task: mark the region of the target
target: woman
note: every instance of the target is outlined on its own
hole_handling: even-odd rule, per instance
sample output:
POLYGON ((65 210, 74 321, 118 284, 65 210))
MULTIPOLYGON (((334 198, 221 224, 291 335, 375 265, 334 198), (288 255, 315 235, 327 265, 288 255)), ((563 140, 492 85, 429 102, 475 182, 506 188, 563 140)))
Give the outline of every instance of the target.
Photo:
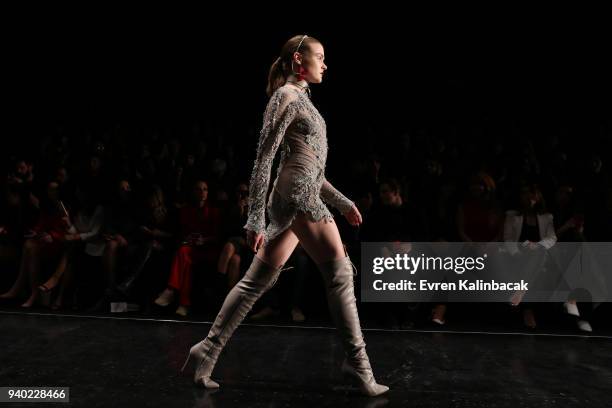
POLYGON ((471 177, 468 194, 458 207, 456 218, 456 222, 459 236, 462 242, 473 242, 477 243, 494 242, 500 241, 503 235, 503 223, 504 217, 495 195, 496 186, 494 181, 491 176, 483 172, 481 172, 471 177))
POLYGON ((180 209, 179 216, 180 231, 182 242, 174 257, 167 287, 157 298, 154 303, 160 306, 165 307, 173 303, 177 293, 179 297, 179 306, 174 313, 186 317, 190 312, 194 265, 203 263, 210 266, 215 264, 221 250, 219 242, 221 215, 219 209, 211 205, 208 196, 208 183, 202 180, 197 180, 193 186, 192 203, 180 209))
MULTIPOLYGON (((122 282, 117 286, 117 290, 127 298, 134 296, 142 303, 149 298, 149 294, 159 286, 157 281, 161 271, 169 270, 172 262, 174 238, 176 234, 175 228, 176 224, 174 214, 171 214, 166 206, 164 193, 160 185, 150 185, 142 206, 143 211, 136 218, 138 226, 132 242, 127 248, 127 261, 124 265, 124 272, 122 282)), ((148 311, 149 303, 143 305, 148 311)), ((159 283, 166 284, 160 280, 159 283)))
MULTIPOLYGON (((63 307, 63 302, 66 297, 65 293, 71 293, 73 300, 73 308, 77 307, 74 291, 78 282, 77 271, 88 269, 80 267, 84 259, 100 259, 105 251, 106 242, 101 235, 105 214, 104 208, 99 199, 97 191, 95 191, 96 185, 84 183, 76 188, 76 209, 73 216, 66 213, 66 222, 69 228, 67 233, 64 237, 66 248, 65 268, 58 288, 59 292, 53 306, 54 310, 63 307)), ((94 306, 89 309, 90 312, 103 311, 108 305, 106 296, 102 296, 94 306)), ((52 279, 46 282, 46 288, 51 289, 56 282, 52 279)), ((108 281, 105 286, 110 287, 108 281)))
MULTIPOLYGON (((526 184, 521 187, 520 194, 519 210, 507 210, 504 225, 503 236, 507 250, 512 256, 524 252, 549 251, 557 242, 552 214, 547 212, 543 196, 538 186, 534 184, 526 184)), ((545 257, 525 256, 521 269, 525 269, 531 286, 535 286, 544 268, 545 257)), ((533 308, 528 305, 522 308, 524 324, 531 329, 536 329, 536 321, 533 308)), ((516 291, 511 298, 511 306, 518 306, 527 292, 521 291, 516 291)))
POLYGON ((2 267, 14 262, 16 263, 20 256, 20 249, 23 244, 25 233, 34 227, 37 219, 38 209, 31 202, 22 199, 18 185, 5 185, 0 188, 0 270, 5 271, 2 267))
POLYGON ((38 301, 40 293, 37 286, 44 280, 43 273, 44 267, 49 264, 58 264, 57 270, 62 270, 63 263, 62 261, 65 237, 68 232, 68 227, 62 210, 57 181, 52 181, 47 184, 47 194, 42 203, 39 219, 33 229, 25 233, 19 271, 16 280, 10 290, 0 295, 0 299, 16 299, 29 282, 31 290, 28 300, 21 307, 30 308, 38 301))
POLYGON ((229 293, 207 337, 192 347, 183 369, 191 357, 196 358, 197 364, 194 380, 208 388, 220 387, 210 377, 218 357, 231 335, 248 313, 257 299, 276 282, 282 268, 299 242, 317 264, 324 278, 330 311, 341 334, 346 353, 342 369, 356 378, 363 393, 372 396, 386 392, 388 387, 376 383, 366 352, 358 317, 353 285, 353 265, 346 253, 332 215, 322 200, 337 208, 347 219, 351 225, 359 225, 363 219, 356 206, 325 179, 324 172, 327 155, 326 124, 310 100, 309 83, 320 83, 326 69, 323 45, 314 38, 303 35, 293 37, 283 46, 280 56, 270 68, 267 91, 270 98, 266 109, 255 162, 251 177, 247 228, 247 243, 257 253, 244 277, 229 293), (266 203, 272 163, 279 145, 281 149, 280 161, 272 192, 266 203), (265 208, 271 222, 265 226, 265 208))
POLYGON ((235 200, 229 209, 224 222, 225 228, 223 235, 226 241, 219 257, 217 265, 217 272, 223 275, 227 276, 228 289, 231 289, 240 280, 240 266, 242 261, 246 258, 252 255, 246 241, 246 234, 242 226, 248 221, 248 202, 249 188, 247 183, 239 183, 235 190, 235 200))

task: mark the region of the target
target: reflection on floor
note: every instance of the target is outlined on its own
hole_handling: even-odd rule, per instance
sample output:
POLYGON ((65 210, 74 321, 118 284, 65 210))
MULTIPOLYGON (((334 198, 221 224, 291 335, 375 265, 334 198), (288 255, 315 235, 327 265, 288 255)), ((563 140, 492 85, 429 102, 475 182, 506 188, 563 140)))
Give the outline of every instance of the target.
POLYGON ((370 407, 389 406, 433 407, 445 406, 486 407, 561 406, 565 407, 608 406, 612 389, 612 337, 549 335, 465 333, 455 332, 366 330, 365 337, 378 381, 391 387, 391 392, 373 399, 360 396, 352 385, 344 380, 338 368, 343 351, 333 329, 245 324, 238 330, 221 357, 213 376, 221 383, 221 389, 212 392, 193 386, 191 374, 178 375, 178 371, 191 345, 200 340, 211 326, 207 323, 41 314, 29 314, 2 312, 0 316, 0 386, 70 386, 70 406, 86 407, 103 406, 249 407, 340 406, 370 407))

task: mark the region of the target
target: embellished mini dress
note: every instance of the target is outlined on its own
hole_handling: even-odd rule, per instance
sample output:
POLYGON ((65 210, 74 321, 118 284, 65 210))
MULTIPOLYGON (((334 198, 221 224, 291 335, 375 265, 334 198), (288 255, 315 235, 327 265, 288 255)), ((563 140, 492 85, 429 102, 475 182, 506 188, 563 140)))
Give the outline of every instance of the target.
POLYGON ((330 221, 334 218, 325 203, 337 209, 344 215, 355 204, 332 186, 325 176, 325 169, 328 150, 325 121, 304 91, 286 83, 272 94, 265 110, 263 125, 260 134, 255 161, 251 176, 249 188, 249 205, 248 218, 245 229, 264 234, 264 246, 290 227, 298 212, 302 212, 312 221, 316 222, 322 219, 330 221), (280 147, 280 159, 271 191, 268 195, 272 164, 280 147), (266 226, 266 213, 270 222, 266 226))

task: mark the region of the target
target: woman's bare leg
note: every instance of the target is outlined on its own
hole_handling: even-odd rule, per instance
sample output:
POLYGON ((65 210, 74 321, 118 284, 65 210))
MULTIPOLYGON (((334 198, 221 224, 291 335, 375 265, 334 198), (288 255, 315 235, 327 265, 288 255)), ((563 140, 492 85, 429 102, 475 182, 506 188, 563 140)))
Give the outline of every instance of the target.
POLYGON ((39 244, 35 239, 27 239, 23 245, 21 260, 16 281, 8 291, 0 296, 0 299, 12 299, 18 296, 25 286, 26 286, 31 259, 34 257, 39 244))
POLYGON ((115 287, 116 279, 116 272, 119 253, 122 249, 119 241, 112 239, 114 240, 109 240, 105 246, 103 255, 102 260, 104 275, 106 284, 106 289, 110 290, 115 287))
POLYGON ((227 242, 224 246, 219 257, 217 268, 218 268, 218 273, 224 274, 228 274, 229 264, 232 257, 236 252, 236 248, 232 242, 227 242))
POLYGON ((230 289, 236 285, 240 278, 240 270, 241 258, 239 254, 234 254, 230 259, 228 265, 227 273, 228 281, 228 288, 230 289))
POLYGON ((65 252, 62 256, 54 273, 43 285, 49 290, 53 289, 57 285, 64 274, 67 266, 68 260, 68 254, 65 252))
POLYGON ((269 265, 278 268, 282 267, 289 258, 299 242, 298 238, 291 229, 287 229, 277 237, 266 245, 267 246, 260 247, 256 255, 260 259, 269 265))
POLYGON ((29 278, 31 290, 31 294, 28 300, 20 306, 28 308, 33 306, 39 298, 40 293, 37 288, 41 280, 40 273, 41 257, 40 250, 41 252, 40 243, 34 241, 28 246, 29 250, 29 258, 24 259, 29 278))
POLYGON ((354 291, 353 265, 345 251, 337 226, 334 221, 323 220, 316 222, 309 220, 304 214, 300 214, 293 223, 292 228, 305 251, 312 257, 323 276, 330 312, 342 340, 346 356, 342 366, 342 371, 355 377, 358 381, 361 392, 369 396, 375 396, 386 392, 389 388, 376 382, 366 351, 366 345, 362 334, 354 291))
POLYGON ((334 221, 327 220, 323 219, 318 222, 311 222, 303 213, 299 213, 291 227, 292 230, 299 239, 300 244, 312 259, 318 264, 345 257, 344 247, 337 227, 334 221))
POLYGON ((74 280, 74 269, 71 260, 72 256, 66 256, 67 261, 66 262, 64 269, 63 279, 61 280, 59 289, 58 294, 52 306, 53 309, 58 309, 63 306, 64 298, 66 292, 71 292, 73 288, 74 280))

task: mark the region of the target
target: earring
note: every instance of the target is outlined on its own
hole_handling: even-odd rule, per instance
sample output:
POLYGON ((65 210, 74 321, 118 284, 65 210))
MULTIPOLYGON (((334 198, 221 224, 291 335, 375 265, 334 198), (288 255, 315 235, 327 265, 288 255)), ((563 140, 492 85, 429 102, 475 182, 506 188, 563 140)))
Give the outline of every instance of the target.
POLYGON ((301 64, 298 71, 300 71, 299 72, 297 76, 298 81, 300 81, 304 80, 304 76, 305 70, 301 64))
POLYGON ((304 78, 306 70, 304 68, 301 64, 299 65, 298 72, 295 71, 294 66, 294 62, 292 59, 291 64, 291 70, 294 75, 296 75, 296 77, 298 81, 302 81, 304 78))

